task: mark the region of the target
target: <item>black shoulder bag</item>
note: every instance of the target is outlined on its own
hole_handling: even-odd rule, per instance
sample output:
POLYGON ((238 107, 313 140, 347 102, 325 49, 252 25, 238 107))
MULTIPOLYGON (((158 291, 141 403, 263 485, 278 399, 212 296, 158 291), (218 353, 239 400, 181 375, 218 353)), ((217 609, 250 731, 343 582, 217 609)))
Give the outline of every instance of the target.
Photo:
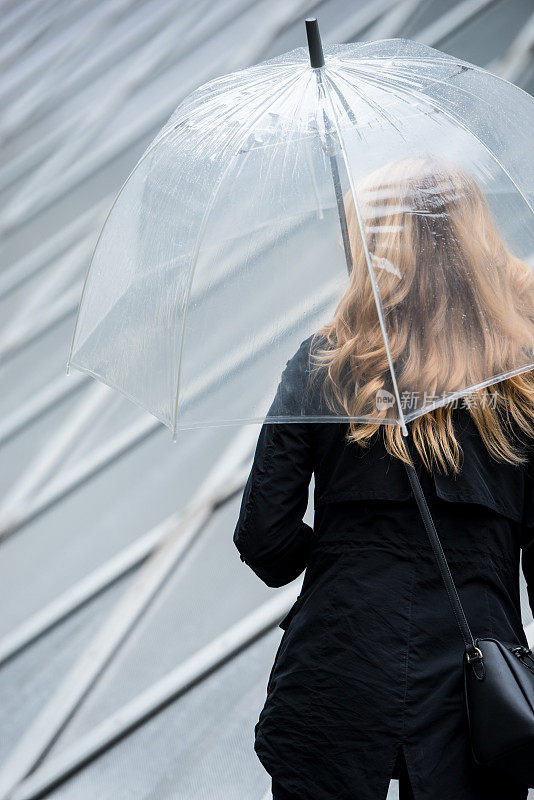
POLYGON ((410 466, 405 462, 406 471, 448 595, 465 647, 464 670, 464 687, 472 753, 476 763, 503 772, 525 787, 534 787, 534 655, 531 650, 518 643, 506 643, 490 638, 474 638, 467 620, 417 474, 410 455, 410 466))

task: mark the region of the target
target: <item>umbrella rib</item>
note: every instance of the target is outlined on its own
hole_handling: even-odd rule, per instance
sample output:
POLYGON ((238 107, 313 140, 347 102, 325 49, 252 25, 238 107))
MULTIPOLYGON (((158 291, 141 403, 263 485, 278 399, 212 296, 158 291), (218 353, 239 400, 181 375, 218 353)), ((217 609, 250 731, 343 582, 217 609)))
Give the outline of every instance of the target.
MULTIPOLYGON (((356 58, 340 56, 338 62, 345 67, 350 66, 354 67, 354 60, 371 66, 381 61, 388 63, 395 61, 407 64, 414 63, 425 63, 441 65, 446 64, 465 67, 475 72, 490 76, 500 81, 517 90, 531 99, 532 95, 523 88, 505 78, 505 77, 497 73, 461 59, 446 58, 416 57, 396 56, 392 58, 378 56, 372 59, 356 58)), ((459 89, 461 87, 454 87, 459 89)), ((462 91, 469 91, 464 89, 462 91)))
POLYGON ((346 152, 345 144, 340 129, 330 93, 330 87, 334 85, 329 76, 325 74, 325 80, 323 84, 325 89, 325 96, 328 100, 332 117, 336 130, 340 146, 341 153, 349 181, 350 188, 367 266, 371 282, 377 313, 386 351, 387 359, 395 397, 398 406, 399 420, 404 436, 408 435, 407 427, 400 400, 400 396, 390 349, 384 317, 382 311, 381 302, 364 231, 358 203, 356 197, 355 187, 346 152))
POLYGON ((89 277, 96 253, 110 217, 122 194, 132 177, 141 165, 152 151, 152 147, 149 147, 131 171, 118 192, 107 213, 101 228, 92 253, 86 272, 83 283, 74 326, 67 365, 67 374, 69 373, 79 321, 79 319, 89 277))
POLYGON ((406 415, 407 421, 412 421, 416 418, 421 416, 444 405, 458 400, 476 392, 512 377, 524 374, 534 369, 534 361, 526 365, 512 369, 498 375, 493 375, 492 377, 448 394, 446 400, 441 399, 437 400, 432 403, 406 415))
MULTIPOLYGON (((388 113, 387 107, 381 106, 370 98, 365 97, 364 92, 360 90, 345 76, 341 70, 338 70, 337 75, 338 79, 342 81, 346 84, 357 94, 358 98, 370 108, 377 116, 382 118, 396 130, 400 134, 399 128, 394 116, 388 113)), ((354 115, 347 100, 340 87, 332 83, 333 90, 336 92, 349 117, 354 115)), ((355 121, 355 127, 359 124, 355 121)))
MULTIPOLYGON (((338 70, 338 76, 351 86, 350 77, 352 72, 361 80, 374 86, 382 88, 382 84, 379 83, 380 79, 376 77, 376 73, 367 70, 363 71, 347 64, 345 64, 342 69, 338 70), (342 73, 349 73, 349 77, 346 76, 342 73)), ((447 80, 439 79, 426 75, 424 79, 434 84, 438 84, 452 88, 456 92, 467 95, 470 99, 474 98, 484 103, 489 107, 492 108, 491 104, 483 98, 469 89, 455 84, 447 80)), ((398 81, 403 80, 397 84, 400 86, 409 86, 421 92, 421 84, 417 84, 409 73, 385 69, 381 69, 379 76, 387 76, 398 81)), ((453 75, 460 74, 456 71, 453 75)))
POLYGON ((180 389, 183 354, 187 318, 189 309, 191 292, 199 256, 208 220, 225 179, 229 173, 241 146, 256 124, 270 107, 290 90, 301 78, 305 72, 300 71, 286 83, 282 90, 276 89, 274 95, 269 95, 266 101, 262 104, 261 109, 255 116, 252 121, 247 127, 243 136, 236 138, 237 144, 218 180, 213 190, 207 205, 200 225, 189 275, 182 327, 179 355, 177 383, 175 397, 175 403, 172 427, 174 441, 176 441, 178 408, 180 389))

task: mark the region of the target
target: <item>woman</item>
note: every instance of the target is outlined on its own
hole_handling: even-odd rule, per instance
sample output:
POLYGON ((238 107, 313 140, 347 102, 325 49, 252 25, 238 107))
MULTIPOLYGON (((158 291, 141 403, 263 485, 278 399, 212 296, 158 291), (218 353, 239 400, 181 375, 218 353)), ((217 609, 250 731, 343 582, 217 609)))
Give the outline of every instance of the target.
MULTIPOLYGON (((266 421, 261 430, 233 539, 243 559, 268 586, 279 587, 305 573, 300 596, 280 625, 284 632, 267 685, 267 698, 255 730, 255 751, 272 778, 274 800, 385 800, 391 776, 399 776, 401 800, 525 800, 528 789, 477 765, 471 757, 463 695, 462 642, 402 464, 406 457, 400 426, 361 422, 313 422, 310 417, 332 414, 369 419, 375 397, 393 389, 355 208, 346 200, 353 266, 349 282, 330 323, 303 343, 286 365, 268 417, 309 417, 291 423, 266 421), (303 521, 311 475, 315 475, 313 529, 303 521)), ((443 392, 480 383, 483 376, 514 372, 531 362, 534 351, 534 287, 530 268, 511 254, 497 234, 487 202, 473 179, 459 168, 437 159, 411 158, 389 165, 360 184, 357 191, 368 253, 374 267, 400 393, 443 392)), ((520 553, 534 611, 534 473, 531 442, 534 431, 534 372, 524 372, 469 395, 469 402, 447 404, 411 422, 414 461, 474 635, 526 643, 521 618, 519 591, 520 553)), ((392 415, 391 405, 380 403, 373 417, 384 422, 392 415)))

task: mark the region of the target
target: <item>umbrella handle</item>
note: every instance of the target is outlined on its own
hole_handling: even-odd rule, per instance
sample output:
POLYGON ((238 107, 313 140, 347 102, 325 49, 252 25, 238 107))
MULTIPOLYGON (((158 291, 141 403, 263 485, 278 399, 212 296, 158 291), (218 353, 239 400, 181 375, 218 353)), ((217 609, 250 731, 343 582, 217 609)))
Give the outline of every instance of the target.
POLYGON ((307 18, 305 21, 310 61, 311 67, 315 69, 322 68, 325 64, 320 33, 317 18, 307 18))

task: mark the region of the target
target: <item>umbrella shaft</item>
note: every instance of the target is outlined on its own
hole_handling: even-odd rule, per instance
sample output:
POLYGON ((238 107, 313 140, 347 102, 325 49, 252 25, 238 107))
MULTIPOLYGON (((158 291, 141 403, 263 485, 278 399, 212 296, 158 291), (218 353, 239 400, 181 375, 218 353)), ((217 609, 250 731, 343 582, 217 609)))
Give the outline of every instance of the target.
POLYGON ((350 275, 352 268, 352 259, 349 235, 342 190, 340 178, 338 161, 336 155, 330 155, 329 158, 338 211, 343 244, 348 273, 350 275))

